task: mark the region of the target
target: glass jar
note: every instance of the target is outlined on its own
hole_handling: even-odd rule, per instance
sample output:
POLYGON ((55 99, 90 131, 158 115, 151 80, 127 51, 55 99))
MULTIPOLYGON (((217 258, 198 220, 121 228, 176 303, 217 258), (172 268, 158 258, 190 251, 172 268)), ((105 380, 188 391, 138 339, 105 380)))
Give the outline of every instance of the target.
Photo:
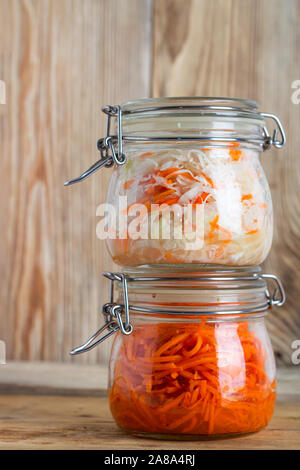
POLYGON ((108 115, 107 137, 97 143, 103 158, 80 177, 84 178, 101 166, 116 163, 109 187, 107 198, 108 215, 107 220, 108 231, 100 235, 107 240, 107 247, 115 263, 125 266, 136 266, 145 264, 188 263, 230 265, 242 266, 259 264, 266 258, 271 246, 273 230, 272 204, 269 187, 259 159, 260 152, 272 146, 281 147, 285 144, 285 135, 277 116, 257 112, 257 103, 247 100, 220 98, 155 98, 126 103, 120 107, 104 107, 103 111, 108 115), (271 137, 266 127, 265 118, 274 118, 282 139, 277 141, 277 130, 271 137), (114 136, 109 133, 113 117, 117 119, 118 125, 114 136))
POLYGON ((82 346, 74 350, 74 355, 88 350, 116 332, 111 352, 109 376, 109 401, 112 414, 119 427, 133 434, 155 438, 182 439, 196 439, 218 437, 254 432, 267 425, 274 410, 276 395, 276 374, 274 357, 264 318, 269 307, 273 305, 281 306, 284 302, 284 293, 281 283, 275 276, 262 274, 260 268, 225 270, 217 267, 202 269, 187 265, 178 267, 170 274, 168 265, 162 266, 155 272, 147 266, 138 271, 127 270, 125 274, 104 274, 118 283, 118 297, 115 303, 112 296, 109 303, 104 305, 105 325, 82 346), (275 280, 278 287, 271 296, 266 283, 267 278, 275 280), (101 336, 107 327, 108 333, 101 336), (282 294, 277 298, 278 290, 282 294))

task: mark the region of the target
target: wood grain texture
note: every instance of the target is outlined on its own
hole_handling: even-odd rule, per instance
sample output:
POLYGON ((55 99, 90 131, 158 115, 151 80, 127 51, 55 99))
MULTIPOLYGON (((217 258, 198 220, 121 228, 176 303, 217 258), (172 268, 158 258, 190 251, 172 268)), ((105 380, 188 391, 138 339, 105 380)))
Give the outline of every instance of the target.
POLYGON ((85 364, 41 361, 37 362, 27 361, 11 361, 4 366, 1 366, 0 373, 0 394, 49 395, 96 396, 106 396, 108 380, 108 368, 106 364, 85 364))
MULTIPOLYGON (((8 359, 70 361, 68 350, 96 330, 101 321, 100 310, 107 297, 107 284, 100 276, 101 271, 113 268, 103 243, 96 238, 96 206, 104 200, 110 172, 107 168, 80 185, 64 188, 63 181, 78 174, 97 159, 95 143, 104 132, 104 121, 100 111, 101 104, 113 104, 150 95, 159 96, 198 95, 244 97, 259 101, 261 111, 276 113, 285 125, 289 144, 282 150, 273 150, 263 155, 263 163, 271 186, 275 212, 275 231, 273 248, 264 269, 280 276, 287 290, 287 304, 269 315, 268 323, 279 364, 291 365, 292 341, 300 338, 300 319, 298 307, 300 255, 299 189, 300 173, 298 150, 300 143, 300 105, 291 104, 292 82, 300 78, 300 0, 0 0, 0 79, 6 82, 7 97, 6 105, 0 105, 1 184, 0 189, 0 266, 2 277, 0 287, 0 338, 6 341, 8 359)), ((77 363, 104 360, 110 347, 108 343, 88 354, 74 359, 77 363)))
POLYGON ((299 158, 300 138, 300 106, 292 103, 292 82, 300 78, 300 0, 156 0, 154 4, 153 47, 153 96, 227 96, 253 99, 259 103, 261 111, 277 114, 285 126, 288 142, 283 150, 272 150, 261 157, 270 185, 274 204, 275 220, 274 242, 270 255, 264 266, 264 270, 278 274, 283 281, 287 294, 287 302, 281 310, 274 311, 268 318, 268 325, 279 364, 291 365, 292 342, 300 337, 300 319, 298 301, 300 290, 299 278, 300 266, 300 191, 300 162, 299 158))
MULTIPOLYGON (((114 422, 109 410, 107 397, 79 397, 4 395, 0 395, 0 449, 92 449, 117 450, 128 449, 153 450, 173 449, 178 451, 179 443, 172 441, 159 441, 136 438, 121 431, 114 422)), ((274 415, 268 427, 257 433, 233 439, 210 441, 180 441, 180 450, 194 449, 198 450, 243 449, 295 449, 300 450, 300 410, 299 401, 291 402, 279 402, 276 407, 274 415)))
MULTIPOLYGON (((103 135, 105 128, 100 106, 104 104, 115 104, 150 94, 151 34, 151 0, 0 0, 0 78, 7 83, 7 105, 0 105, 1 187, 0 191, 1 227, 0 263, 1 271, 0 300, 0 338, 6 341, 8 359, 43 360, 69 360, 68 350, 81 342, 99 327, 101 307, 108 297, 107 284, 103 282, 100 275, 103 270, 111 269, 111 263, 103 243, 96 238, 96 208, 105 198, 110 169, 99 173, 85 183, 67 188, 63 186, 64 180, 77 175, 97 159, 96 140, 103 135)), ((95 361, 106 354, 107 346, 75 360, 78 361, 95 361)))

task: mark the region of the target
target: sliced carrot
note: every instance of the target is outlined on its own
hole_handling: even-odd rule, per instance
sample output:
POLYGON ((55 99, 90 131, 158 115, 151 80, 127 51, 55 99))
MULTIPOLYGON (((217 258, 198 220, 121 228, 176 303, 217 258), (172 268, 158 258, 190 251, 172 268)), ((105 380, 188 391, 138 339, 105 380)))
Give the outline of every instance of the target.
POLYGON ((240 150, 234 149, 230 149, 229 152, 230 155, 232 160, 234 161, 238 161, 240 158, 242 154, 242 151, 240 150))
POLYGON ((246 200, 250 200, 254 197, 253 196, 252 194, 246 194, 242 196, 241 199, 242 202, 246 200))
POLYGON ((163 203, 169 205, 170 205, 178 203, 179 197, 175 197, 177 198, 166 199, 168 200, 163 199, 162 201, 157 201, 158 204, 162 204, 163 203))
POLYGON ((207 200, 210 195, 210 193, 204 192, 202 192, 200 196, 193 202, 196 204, 200 204, 198 203, 202 204, 205 200, 207 200))
POLYGON ((214 219, 208 223, 210 224, 209 238, 212 238, 215 230, 219 227, 218 226, 219 215, 216 215, 214 219))
POLYGON ((210 177, 209 177, 203 172, 201 172, 202 175, 210 185, 212 187, 214 186, 213 181, 210 177))
POLYGON ((151 186, 145 189, 145 193, 150 196, 154 194, 155 193, 157 189, 153 186, 151 186))
POLYGON ((161 176, 166 177, 171 174, 179 170, 179 168, 177 167, 172 167, 174 168, 170 168, 165 170, 158 170, 158 174, 161 176))
POLYGON ((125 190, 130 188, 134 182, 136 180, 132 179, 127 181, 123 184, 123 187, 125 190))
POLYGON ((175 192, 175 189, 169 189, 165 191, 162 191, 164 192, 158 194, 153 197, 152 202, 155 203, 160 203, 166 199, 169 196, 175 192))
POLYGON ((140 158, 143 158, 153 155, 153 152, 147 152, 142 154, 141 153, 140 158))

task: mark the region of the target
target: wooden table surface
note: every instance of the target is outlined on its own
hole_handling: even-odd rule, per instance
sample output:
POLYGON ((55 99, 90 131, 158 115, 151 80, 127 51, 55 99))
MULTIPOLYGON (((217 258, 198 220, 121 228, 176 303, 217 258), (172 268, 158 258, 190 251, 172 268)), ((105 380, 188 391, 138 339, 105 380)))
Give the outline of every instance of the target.
POLYGON ((144 449, 148 450, 163 449, 300 449, 300 410, 299 403, 278 402, 274 415, 268 427, 260 432, 250 435, 232 439, 208 441, 190 441, 186 442, 166 441, 158 441, 133 437, 122 432, 114 423, 110 413, 106 397, 28 396, 21 395, 13 396, 5 396, 0 396, 1 421, 0 428, 0 449, 144 449))
MULTIPOLYGON (((60 385, 59 391, 60 395, 55 395, 55 389, 48 383, 44 382, 42 387, 35 388, 37 394, 33 395, 35 389, 29 381, 23 383, 22 387, 16 387, 13 383, 9 386, 9 369, 16 370, 18 366, 9 366, 4 380, 4 369, 2 369, 2 385, 0 379, 0 449, 144 449, 148 450, 171 449, 183 450, 188 449, 300 449, 300 372, 299 367, 279 371, 278 390, 278 398, 274 416, 266 429, 254 434, 231 439, 208 441, 191 441, 187 442, 165 441, 159 441, 137 438, 124 433, 117 428, 110 413, 105 391, 94 387, 94 383, 87 380, 82 388, 72 391, 70 384, 74 383, 69 371, 69 387, 60 385)), ((40 365, 41 372, 46 366, 40 365)), ((77 375, 78 369, 74 368, 77 375)))

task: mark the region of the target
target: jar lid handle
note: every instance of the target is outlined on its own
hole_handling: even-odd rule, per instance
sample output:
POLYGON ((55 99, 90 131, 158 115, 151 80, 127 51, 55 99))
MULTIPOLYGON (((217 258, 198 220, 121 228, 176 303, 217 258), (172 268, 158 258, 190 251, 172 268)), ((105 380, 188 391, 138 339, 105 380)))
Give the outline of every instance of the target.
POLYGON ((258 277, 266 279, 271 279, 276 285, 276 286, 272 295, 270 295, 268 287, 266 290, 266 295, 268 299, 269 303, 271 307, 275 306, 280 307, 285 303, 286 299, 285 291, 282 283, 278 276, 271 274, 262 274, 258 275, 258 277), (278 294, 280 294, 280 296, 278 299, 278 294))
POLYGON ((281 122, 277 116, 273 114, 267 113, 260 113, 260 114, 263 118, 267 118, 271 119, 275 122, 277 127, 273 131, 272 138, 266 126, 264 126, 265 142, 264 146, 264 150, 266 150, 273 146, 277 148, 282 148, 286 143, 286 136, 281 122), (278 129, 281 137, 281 140, 277 140, 278 129))
MULTIPOLYGON (((278 127, 274 129, 272 136, 271 136, 265 124, 263 128, 263 138, 251 140, 243 138, 237 138, 202 136, 187 137, 183 136, 162 137, 136 136, 132 137, 128 136, 123 137, 122 122, 122 109, 120 105, 111 106, 111 105, 101 107, 103 111, 107 117, 106 128, 106 137, 98 140, 97 145, 101 158, 85 171, 78 177, 67 181, 63 184, 66 186, 82 181, 102 167, 109 167, 115 164, 118 166, 124 165, 127 160, 123 150, 123 140, 140 142, 179 141, 197 141, 201 142, 209 140, 217 145, 226 142, 251 143, 260 144, 265 151, 274 145, 277 149, 283 147, 286 142, 286 138, 284 130, 279 118, 275 115, 267 113, 257 113, 262 119, 266 118, 273 119, 278 127), (117 119, 117 135, 111 135, 111 118, 117 119), (277 140, 278 129, 282 140, 277 140)), ((236 111, 240 109, 228 106, 226 107, 211 106, 196 106, 195 108, 215 111, 222 109, 226 109, 226 111, 236 111)), ((166 107, 163 106, 154 108, 156 110, 192 108, 190 106, 178 106, 166 107)), ((152 108, 141 110, 146 113, 152 108)))
POLYGON ((102 107, 102 111, 107 115, 106 132, 106 137, 98 140, 97 145, 97 149, 99 150, 101 158, 90 167, 82 173, 79 177, 66 181, 63 185, 68 186, 83 180, 98 170, 103 167, 111 167, 114 163, 118 165, 122 165, 126 163, 126 158, 122 150, 123 145, 122 124, 122 113, 120 105, 116 106, 106 106, 102 107), (111 125, 111 117, 117 118, 117 124, 118 136, 113 136, 110 131, 111 125), (115 148, 116 142, 118 146, 118 152, 115 148))
MULTIPOLYGON (((110 294, 110 302, 103 305, 103 314, 105 322, 86 342, 70 351, 70 355, 77 355, 89 351, 118 331, 125 335, 131 335, 133 328, 129 317, 130 310, 148 313, 162 313, 161 309, 150 308, 139 306, 129 306, 128 299, 128 294, 127 279, 126 275, 122 273, 105 272, 101 273, 111 281, 110 294), (114 281, 122 282, 123 296, 123 305, 114 302, 114 281), (123 322, 122 317, 123 313, 125 317, 123 322), (103 334, 107 328, 108 332, 103 334)), ((256 313, 261 314, 269 308, 274 306, 281 307, 284 303, 286 299, 284 288, 280 280, 276 275, 270 274, 254 274, 252 279, 270 279, 277 285, 271 295, 267 286, 265 291, 266 299, 266 303, 256 308, 227 311, 222 312, 225 315, 256 313)), ((207 315, 207 312, 181 312, 181 314, 185 313, 191 315, 207 315)), ((150 278, 152 282, 169 279, 174 280, 177 278, 155 278, 150 278)), ((176 315, 179 311, 168 311, 164 310, 164 315, 176 315)), ((219 315, 220 311, 209 312, 210 315, 219 315)), ((134 278, 135 282, 145 280, 145 278, 134 278)), ((216 280, 216 277, 212 277, 211 280, 216 280)), ((232 276, 231 280, 238 279, 232 276)), ((195 278, 190 279, 195 281, 195 278)))
POLYGON ((103 272, 103 275, 111 280, 110 293, 110 302, 103 305, 102 311, 105 321, 104 325, 101 326, 86 342, 70 351, 70 355, 78 355, 89 351, 118 331, 125 335, 131 335, 133 328, 130 322, 129 313, 127 282, 125 274, 119 273, 103 272), (121 305, 114 303, 114 281, 122 282, 123 289, 124 305, 121 305), (107 328, 108 332, 102 336, 101 335, 107 328), (125 314, 124 322, 122 317, 123 311, 125 314), (100 335, 101 337, 97 339, 100 335))
POLYGON ((70 351, 70 355, 76 355, 84 353, 89 351, 94 348, 113 334, 119 330, 119 326, 113 321, 109 322, 107 322, 92 335, 86 342, 70 351), (109 331, 98 339, 97 338, 107 329, 109 331))

